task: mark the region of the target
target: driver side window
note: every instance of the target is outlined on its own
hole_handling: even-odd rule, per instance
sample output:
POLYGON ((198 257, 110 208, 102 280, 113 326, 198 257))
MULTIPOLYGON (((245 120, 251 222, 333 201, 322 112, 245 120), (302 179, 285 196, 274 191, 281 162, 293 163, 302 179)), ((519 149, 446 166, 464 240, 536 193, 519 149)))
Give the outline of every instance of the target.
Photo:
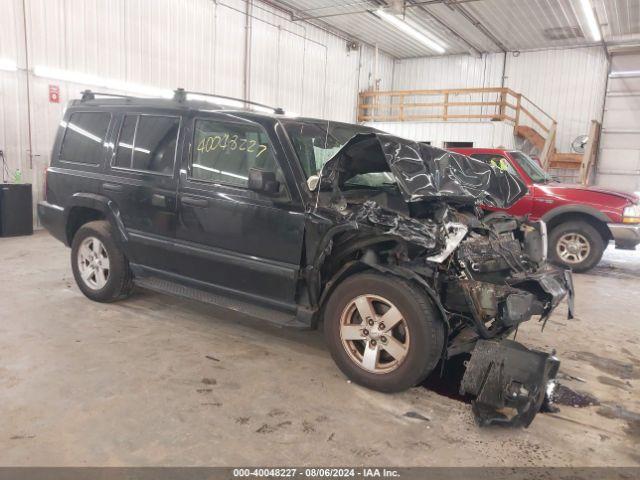
POLYGON ((280 185, 280 193, 284 193, 286 188, 284 176, 274 154, 272 146, 266 133, 260 126, 251 124, 223 122, 196 118, 194 132, 192 158, 189 175, 193 179, 244 188, 248 188, 249 170, 253 168, 275 173, 280 185))

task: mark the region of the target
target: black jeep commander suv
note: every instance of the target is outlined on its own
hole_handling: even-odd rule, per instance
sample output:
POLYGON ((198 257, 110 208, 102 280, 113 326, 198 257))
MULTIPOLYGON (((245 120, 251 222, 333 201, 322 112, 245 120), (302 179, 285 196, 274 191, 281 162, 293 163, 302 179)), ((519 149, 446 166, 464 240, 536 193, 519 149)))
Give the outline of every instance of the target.
POLYGON ((47 175, 46 200, 37 206, 42 224, 57 238, 71 247, 71 265, 79 288, 88 298, 105 303, 126 297, 136 285, 237 309, 277 324, 313 328, 322 320, 331 355, 345 374, 358 383, 385 392, 399 391, 420 383, 439 363, 453 356, 472 353, 461 388, 477 397, 476 413, 483 423, 520 421, 528 425, 541 403, 547 382, 556 374, 558 359, 503 339, 534 315, 544 321, 563 298, 572 292, 570 273, 547 265, 545 224, 498 214, 483 216, 478 204, 508 206, 527 191, 518 179, 483 162, 356 125, 287 116, 277 109, 272 113, 225 107, 179 89, 173 99, 145 99, 84 93, 82 99, 71 102, 59 127, 47 175), (511 418, 504 417, 505 406, 516 412, 511 418), (493 374, 495 364, 501 364, 500 375, 493 374))

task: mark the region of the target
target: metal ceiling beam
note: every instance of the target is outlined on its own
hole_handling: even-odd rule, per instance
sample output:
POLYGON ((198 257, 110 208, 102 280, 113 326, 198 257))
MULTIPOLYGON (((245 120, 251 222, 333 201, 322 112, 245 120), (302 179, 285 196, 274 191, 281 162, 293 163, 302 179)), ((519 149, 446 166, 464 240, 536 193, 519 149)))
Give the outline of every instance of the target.
MULTIPOLYGON (((291 18, 291 21, 303 21, 309 23, 309 24, 334 35, 347 41, 360 43, 375 48, 373 45, 341 29, 335 27, 327 23, 315 18, 306 18, 300 16, 301 11, 286 2, 278 0, 259 0, 259 2, 268 5, 285 13, 291 18)), ((379 50, 396 60, 397 57, 382 49, 379 50)))
POLYGON ((459 1, 452 1, 442 0, 438 3, 442 3, 451 9, 458 12, 496 45, 500 48, 502 52, 507 52, 508 50, 506 46, 492 33, 489 30, 486 26, 470 13, 461 5, 459 1))
MULTIPOLYGON (((405 8, 411 8, 439 4, 446 4, 454 5, 482 1, 480 0, 423 0, 405 4, 405 8)), ((311 15, 301 16, 295 20, 304 20, 304 21, 321 19, 342 16, 367 13, 371 13, 371 8, 366 9, 361 9, 347 12, 331 13, 315 16, 311 15)), ((333 7, 319 7, 314 9, 298 10, 299 14, 304 14, 310 12, 332 8, 333 7)), ((376 2, 376 8, 384 6, 387 6, 386 2, 376 2)), ((359 2, 353 4, 339 5, 342 6, 361 5, 367 2, 359 2)))
POLYGON ((431 18, 448 31, 455 37, 467 46, 471 55, 476 56, 481 56, 482 53, 481 50, 474 45, 464 37, 436 15, 429 10, 424 6, 425 2, 418 2, 409 0, 410 3, 406 6, 413 6, 418 7, 419 10, 427 14, 431 18))

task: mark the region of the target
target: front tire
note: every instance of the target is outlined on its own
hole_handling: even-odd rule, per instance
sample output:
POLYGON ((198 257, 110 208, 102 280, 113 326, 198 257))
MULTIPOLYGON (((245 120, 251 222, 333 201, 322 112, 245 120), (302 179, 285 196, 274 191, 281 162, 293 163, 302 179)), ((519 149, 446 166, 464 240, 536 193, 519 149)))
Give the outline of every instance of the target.
POLYGON ((549 255, 554 264, 570 268, 575 272, 581 273, 589 270, 599 263, 601 259, 606 245, 601 235, 595 227, 585 221, 577 220, 559 224, 553 228, 549 236, 549 255))
POLYGON ((444 342, 444 327, 439 315, 424 292, 412 283, 397 277, 375 273, 364 273, 351 276, 336 287, 326 305, 324 316, 325 337, 333 359, 344 374, 354 382, 372 389, 384 392, 398 392, 414 386, 426 378, 436 365, 441 356, 444 342))
POLYGON ((133 286, 132 276, 127 259, 118 247, 115 242, 111 226, 107 221, 92 221, 82 226, 75 235, 72 242, 71 257, 72 269, 76 283, 85 296, 92 300, 100 302, 111 302, 129 296, 133 286))

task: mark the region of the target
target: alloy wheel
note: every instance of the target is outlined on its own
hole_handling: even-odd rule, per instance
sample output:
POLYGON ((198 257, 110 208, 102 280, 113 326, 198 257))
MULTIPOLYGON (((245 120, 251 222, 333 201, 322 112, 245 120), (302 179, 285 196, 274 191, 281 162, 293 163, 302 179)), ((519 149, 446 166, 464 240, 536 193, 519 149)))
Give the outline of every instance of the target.
POLYGON ((99 239, 92 236, 90 236, 83 240, 78 250, 78 257, 77 259, 79 272, 82 279, 86 286, 94 290, 99 290, 105 287, 109 278, 110 266, 109 257, 105 247, 99 239))
POLYGON ((569 264, 578 264, 584 261, 589 255, 591 251, 591 245, 587 238, 581 234, 577 233, 566 233, 557 241, 556 250, 557 254, 560 259, 569 264))
POLYGON ((350 301, 344 309, 340 319, 340 336, 344 349, 354 363, 368 372, 378 374, 384 374, 396 370, 406 358, 409 349, 410 335, 408 325, 399 309, 386 298, 376 295, 367 294, 359 296, 350 301))

